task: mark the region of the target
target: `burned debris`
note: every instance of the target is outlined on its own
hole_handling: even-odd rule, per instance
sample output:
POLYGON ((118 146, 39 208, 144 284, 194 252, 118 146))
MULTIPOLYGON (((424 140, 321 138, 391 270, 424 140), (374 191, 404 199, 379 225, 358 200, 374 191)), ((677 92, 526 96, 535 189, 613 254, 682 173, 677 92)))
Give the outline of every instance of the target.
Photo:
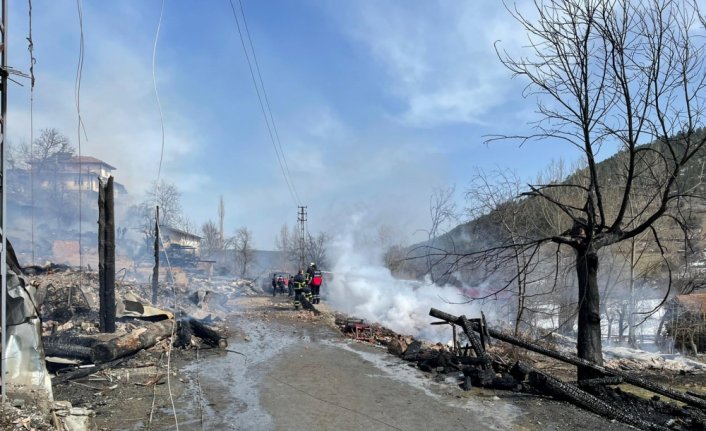
MULTIPOLYGON (((704 429, 706 425, 706 400, 704 395, 682 392, 622 370, 595 365, 571 354, 555 351, 487 327, 481 319, 467 319, 463 316, 456 316, 431 308, 430 315, 461 327, 474 354, 474 358, 468 358, 468 349, 457 349, 455 345, 451 351, 440 350, 434 353, 419 351, 413 355, 413 360, 417 360, 419 368, 426 371, 430 370, 428 356, 434 357, 437 372, 461 371, 463 375, 462 387, 467 390, 474 386, 525 391, 549 396, 566 401, 605 417, 620 421, 644 429, 656 430, 677 429, 704 429), (583 366, 595 371, 604 377, 574 382, 565 382, 522 361, 516 361, 510 368, 507 361, 492 357, 476 334, 486 334, 495 339, 575 366, 583 366), (656 395, 649 400, 624 392, 620 387, 623 382, 681 402, 687 405, 679 408, 675 402, 664 402, 656 395)), ((406 351, 402 356, 404 360, 410 360, 406 351)))
POLYGON ((454 336, 448 344, 432 344, 397 334, 376 324, 368 324, 361 320, 339 316, 335 323, 345 335, 356 340, 386 346, 388 352, 415 365, 420 370, 438 375, 441 382, 456 375, 459 387, 466 391, 476 388, 517 392, 546 396, 565 401, 602 416, 646 430, 706 430, 706 394, 695 391, 682 391, 653 381, 649 376, 607 366, 597 366, 574 355, 514 336, 489 327, 483 318, 469 319, 464 316, 454 316, 432 307, 430 315, 441 320, 432 325, 450 325, 449 331, 454 336), (554 375, 560 364, 589 367, 602 377, 578 381, 567 379, 572 370, 566 369, 554 375), (490 340, 496 340, 491 347, 490 340))

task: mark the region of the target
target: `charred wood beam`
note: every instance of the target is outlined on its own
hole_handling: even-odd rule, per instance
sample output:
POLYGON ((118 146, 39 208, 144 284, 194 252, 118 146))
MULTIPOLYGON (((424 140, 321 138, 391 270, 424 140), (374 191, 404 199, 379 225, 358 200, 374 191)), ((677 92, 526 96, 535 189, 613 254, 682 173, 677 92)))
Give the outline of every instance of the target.
POLYGON ((126 356, 112 361, 99 364, 89 368, 81 368, 61 374, 52 378, 52 384, 55 385, 61 384, 73 380, 85 377, 107 368, 111 368, 115 367, 128 359, 126 356))
POLYGON ((545 373, 532 369, 529 373, 529 384, 533 387, 541 392, 548 394, 556 398, 568 401, 578 406, 610 419, 614 419, 646 430, 668 430, 668 428, 663 426, 645 421, 638 417, 631 415, 620 409, 613 406, 573 385, 561 381, 545 373))
POLYGON ((96 344, 98 340, 92 337, 85 336, 81 336, 67 335, 62 333, 60 334, 43 337, 43 343, 59 343, 68 344, 87 347, 91 347, 96 344))
MULTIPOLYGON (((486 327, 488 334, 492 337, 508 343, 573 365, 586 367, 607 375, 619 376, 627 383, 646 389, 653 392, 685 403, 692 406, 706 410, 706 400, 701 399, 679 391, 652 382, 618 369, 598 365, 573 355, 554 351, 491 328, 486 327)), ((451 322, 456 323, 460 325, 459 317, 443 312, 443 311, 432 308, 429 314, 434 317, 451 322)), ((473 332, 481 329, 476 325, 472 325, 473 332)))
POLYGON ((592 379, 588 379, 582 380, 575 382, 579 387, 584 388, 590 388, 599 386, 616 385, 623 383, 622 377, 618 376, 612 376, 608 377, 592 379))
POLYGON ((461 327, 468 338, 474 351, 475 355, 483 361, 482 367, 488 371, 492 366, 492 362, 490 358, 484 350, 483 345, 479 336, 475 333, 471 324, 466 318, 466 317, 462 315, 457 319, 458 323, 461 327))
POLYGON ((56 356, 64 358, 71 358, 90 361, 92 349, 91 347, 74 344, 55 341, 44 341, 43 344, 45 356, 56 356))
POLYGON ((193 332, 190 324, 188 319, 182 319, 178 321, 176 333, 176 337, 175 344, 176 347, 185 348, 191 347, 191 343, 193 332))
POLYGON ((686 393, 691 396, 697 397, 697 398, 706 400, 706 394, 697 393, 692 391, 687 391, 686 393))
POLYGON ((158 341, 172 334, 176 322, 171 319, 153 323, 142 328, 137 329, 130 333, 120 337, 114 338, 106 342, 96 344, 92 349, 91 359, 95 363, 102 363, 111 361, 118 358, 132 354, 155 345, 158 341))
POLYGON ((213 347, 226 348, 228 344, 226 338, 216 331, 201 322, 192 318, 182 319, 182 324, 188 324, 193 332, 193 334, 203 340, 208 345, 213 347))

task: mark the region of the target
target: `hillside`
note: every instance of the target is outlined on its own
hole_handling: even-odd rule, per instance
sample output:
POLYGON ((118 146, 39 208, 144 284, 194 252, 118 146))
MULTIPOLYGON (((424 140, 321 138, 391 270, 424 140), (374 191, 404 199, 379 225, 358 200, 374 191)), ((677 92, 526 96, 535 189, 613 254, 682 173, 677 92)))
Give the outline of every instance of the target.
MULTIPOLYGON (((462 223, 431 241, 415 244, 409 248, 409 256, 414 259, 406 266, 407 271, 419 277, 429 272, 429 267, 433 267, 433 279, 439 283, 468 284, 487 277, 479 275, 476 262, 460 256, 505 246, 524 243, 561 234, 571 228, 573 221, 555 206, 536 196, 521 195, 501 203, 475 219, 462 223)), ((637 236, 634 246, 639 256, 634 263, 635 271, 644 283, 667 285, 670 271, 676 290, 688 292, 705 284, 703 270, 706 260, 703 251, 705 246, 703 233, 706 229, 706 203, 702 197, 706 195, 703 182, 706 157, 706 152, 695 156, 681 171, 676 186, 681 190, 688 190, 690 198, 678 200, 678 208, 688 223, 684 227, 665 217, 654 225, 659 236, 662 253, 652 232, 637 236)), ((636 209, 645 207, 651 209, 649 198, 655 187, 654 171, 658 165, 654 155, 663 148, 663 144, 657 142, 641 146, 630 203, 634 223, 639 223, 646 217, 636 209)), ((598 163, 597 170, 604 196, 606 218, 610 221, 616 212, 625 189, 625 152, 619 152, 598 163)), ((552 182, 558 192, 552 196, 579 207, 585 201, 585 196, 575 192, 577 185, 586 184, 586 169, 578 169, 552 182)), ((601 265, 603 269, 615 264, 616 254, 624 261, 632 252, 632 243, 628 244, 615 244, 601 254, 601 265)), ((514 273, 513 261, 504 261, 502 266, 494 254, 493 260, 494 269, 514 273)), ((542 252, 556 253, 556 244, 547 243, 542 252)), ((706 129, 700 129, 696 134, 699 139, 706 134, 706 129)), ((569 249, 565 248, 565 253, 572 254, 569 249)))

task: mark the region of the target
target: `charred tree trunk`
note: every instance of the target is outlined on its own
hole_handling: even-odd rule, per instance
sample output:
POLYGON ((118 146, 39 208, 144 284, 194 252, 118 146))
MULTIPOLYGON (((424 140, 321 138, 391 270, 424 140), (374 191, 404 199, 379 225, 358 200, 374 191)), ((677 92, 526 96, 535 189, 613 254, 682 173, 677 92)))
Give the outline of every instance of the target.
POLYGON ((176 322, 170 319, 154 323, 144 327, 136 329, 132 332, 123 336, 112 339, 106 342, 96 344, 92 349, 92 361, 95 363, 103 363, 135 353, 140 350, 148 348, 154 345, 161 339, 170 335, 174 329, 176 322))
POLYGON ((152 279, 152 305, 156 305, 157 301, 158 294, 159 280, 159 206, 157 206, 156 209, 155 227, 154 254, 154 263, 152 279))
POLYGON ((185 324, 187 324, 191 327, 193 334, 201 339, 208 345, 213 347, 226 348, 228 344, 226 338, 216 331, 201 322, 192 318, 188 318, 181 321, 185 324))
POLYGON ((43 343, 44 352, 45 356, 58 356, 64 358, 70 358, 84 360, 91 360, 91 347, 73 344, 71 343, 65 343, 58 341, 45 341, 43 343))
POLYGON ((637 416, 628 413, 572 385, 563 382, 547 374, 532 368, 529 374, 529 383, 535 388, 556 398, 566 400, 578 406, 593 412, 601 416, 620 421, 637 427, 646 430, 668 430, 668 428, 648 422, 637 416))
MULTIPOLYGON (((595 250, 578 249, 576 259, 576 266, 579 296, 578 313, 577 353, 579 357, 599 365, 603 364, 601 340, 600 313, 600 295, 597 282, 598 258, 595 250)), ((578 370, 578 380, 602 377, 592 369, 580 366, 578 370)))
POLYGON ((99 216, 99 236, 98 240, 99 262, 99 298, 100 302, 99 319, 99 325, 101 332, 115 333, 116 306, 115 301, 115 240, 113 186, 113 178, 109 177, 105 185, 99 178, 99 196, 98 200, 99 216))
POLYGON ((64 373, 52 378, 52 384, 56 385, 68 382, 68 381, 77 379, 85 377, 98 372, 104 369, 108 368, 112 368, 120 364, 129 358, 121 358, 119 359, 101 364, 98 364, 93 367, 87 368, 80 368, 64 373))

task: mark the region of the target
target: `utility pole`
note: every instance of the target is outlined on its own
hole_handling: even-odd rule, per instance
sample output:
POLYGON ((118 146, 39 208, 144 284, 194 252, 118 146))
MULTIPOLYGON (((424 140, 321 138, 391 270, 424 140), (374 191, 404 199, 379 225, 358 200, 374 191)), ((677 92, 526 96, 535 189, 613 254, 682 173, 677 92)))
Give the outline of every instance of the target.
POLYGON ((159 221, 159 206, 156 206, 154 235, 155 233, 154 244, 154 263, 152 281, 152 305, 156 306, 158 297, 159 283, 159 241, 160 235, 159 228, 160 230, 159 221))
POLYGON ((299 260, 300 264, 299 269, 305 268, 305 261, 306 257, 305 252, 305 237, 306 233, 307 211, 307 206, 299 206, 298 209, 298 219, 297 219, 299 227, 299 260))
POLYGON ((2 340, 1 373, 0 377, 2 381, 1 393, 2 397, 0 401, 4 403, 6 399, 7 366, 6 362, 7 352, 7 323, 6 319, 7 311, 7 263, 6 206, 6 180, 5 171, 7 124, 6 126, 7 114, 8 66, 8 14, 7 7, 8 0, 2 0, 2 27, 0 31, 0 44, 2 51, 0 70, 0 175, 0 226, 2 238, 0 253, 0 290, 2 311, 0 309, 2 315, 1 322, 2 340))
POLYGON ((99 177, 99 196, 98 200, 99 218, 99 234, 98 239, 99 261, 99 297, 100 301, 99 320, 99 327, 101 332, 114 333, 115 329, 116 308, 115 301, 115 242, 114 193, 113 178, 111 175, 105 184, 99 177))

